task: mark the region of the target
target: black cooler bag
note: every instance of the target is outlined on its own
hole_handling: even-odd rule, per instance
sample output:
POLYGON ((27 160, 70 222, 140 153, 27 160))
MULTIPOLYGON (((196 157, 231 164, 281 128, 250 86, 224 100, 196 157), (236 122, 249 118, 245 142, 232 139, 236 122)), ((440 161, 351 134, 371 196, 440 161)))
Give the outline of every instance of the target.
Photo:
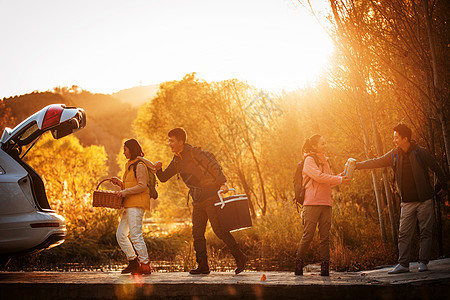
POLYGON ((252 226, 248 203, 248 199, 247 195, 243 194, 238 195, 235 189, 229 189, 230 191, 234 191, 236 195, 229 196, 222 199, 222 194, 218 191, 219 201, 214 204, 218 215, 219 221, 223 229, 231 232, 248 228, 252 226))

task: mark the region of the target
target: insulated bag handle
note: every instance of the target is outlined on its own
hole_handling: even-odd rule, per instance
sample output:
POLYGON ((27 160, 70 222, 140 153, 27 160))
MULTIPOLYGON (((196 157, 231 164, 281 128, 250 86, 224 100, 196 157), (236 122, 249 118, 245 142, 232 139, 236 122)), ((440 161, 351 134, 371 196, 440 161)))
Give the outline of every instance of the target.
MULTIPOLYGON (((219 197, 221 204, 221 209, 223 209, 225 205, 224 201, 223 200, 221 192, 223 192, 223 190, 219 190, 217 193, 219 197)), ((235 195, 237 195, 237 193, 236 189, 232 188, 229 188, 229 191, 234 191, 235 195)))

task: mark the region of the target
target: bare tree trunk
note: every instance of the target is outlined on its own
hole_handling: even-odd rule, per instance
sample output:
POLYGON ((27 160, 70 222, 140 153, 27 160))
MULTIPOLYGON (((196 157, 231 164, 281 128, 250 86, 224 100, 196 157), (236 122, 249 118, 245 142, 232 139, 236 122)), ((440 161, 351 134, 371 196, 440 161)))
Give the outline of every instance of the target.
MULTIPOLYGON (((447 169, 450 170, 450 160, 449 156, 450 152, 450 132, 447 118, 445 102, 445 97, 442 85, 441 74, 438 65, 438 60, 432 28, 430 14, 429 16, 428 1, 426 0, 422 0, 423 13, 425 18, 431 58, 431 63, 433 74, 433 79, 434 95, 438 109, 438 115, 442 130, 447 162, 447 169)), ((435 205, 435 214, 438 234, 439 256, 443 255, 442 227, 441 212, 440 202, 434 197, 435 205)))
POLYGON ((445 97, 442 84, 441 75, 439 68, 435 42, 432 29, 431 19, 429 13, 428 4, 428 0, 421 0, 422 4, 423 12, 426 23, 427 35, 429 43, 429 47, 431 58, 431 64, 432 68, 433 78, 434 95, 438 109, 438 114, 439 120, 441 124, 445 148, 447 161, 447 167, 450 171, 450 133, 448 121, 446 114, 447 108, 445 105, 445 97))
MULTIPOLYGON (((392 241, 394 242, 394 245, 397 245, 397 235, 396 224, 394 216, 393 207, 392 195, 390 187, 388 183, 388 179, 387 172, 386 168, 382 168, 382 176, 387 205, 391 228, 392 241)), ((383 147, 379 131, 377 126, 375 122, 375 119, 371 102, 367 93, 364 93, 364 97, 371 121, 373 138, 377 154, 378 157, 384 154, 383 147)), ((365 86, 363 90, 366 90, 364 77, 361 73, 360 84, 365 86)))
POLYGON ((241 170, 238 170, 237 172, 243 188, 244 188, 244 191, 248 198, 248 202, 251 215, 253 218, 256 217, 256 214, 253 203, 251 199, 251 190, 243 173, 241 170))
MULTIPOLYGON (((377 207, 377 211, 378 215, 381 234, 383 243, 385 244, 387 240, 386 235, 384 224, 384 219, 381 207, 381 195, 376 178, 376 174, 375 170, 372 169, 371 171, 374 191, 375 193, 377 207)), ((369 159, 367 146, 369 142, 368 143, 368 139, 365 127, 363 118, 358 105, 357 106, 357 112, 360 120, 360 124, 363 135, 364 145, 364 150, 366 157, 366 159, 369 159)))
POLYGON ((445 149, 447 161, 447 170, 449 170, 450 172, 450 157, 449 159, 450 151, 450 131, 448 122, 448 118, 443 110, 445 110, 445 108, 440 109, 442 110, 438 114, 442 129, 443 136, 445 149))
POLYGON ((258 175, 258 177, 261 187, 261 189, 263 204, 261 208, 263 217, 266 214, 267 206, 266 191, 265 193, 264 181, 260 167, 252 146, 248 143, 248 146, 255 164, 258 175))
MULTIPOLYGON (((389 216, 392 239, 395 246, 398 242, 397 235, 397 223, 395 220, 393 205, 394 205, 393 200, 391 189, 389 185, 387 169, 383 167, 382 171, 382 175, 387 204, 389 216)), ((379 156, 383 155, 383 147, 381 139, 380 134, 374 123, 373 124, 374 128, 375 142, 377 150, 377 155, 379 156)))
POLYGON ((395 221, 395 217, 393 207, 393 199, 391 191, 388 180, 387 168, 383 168, 382 173, 383 180, 385 192, 387 200, 388 209, 390 222, 391 224, 391 232, 393 240, 394 245, 398 245, 397 232, 397 222, 395 221))

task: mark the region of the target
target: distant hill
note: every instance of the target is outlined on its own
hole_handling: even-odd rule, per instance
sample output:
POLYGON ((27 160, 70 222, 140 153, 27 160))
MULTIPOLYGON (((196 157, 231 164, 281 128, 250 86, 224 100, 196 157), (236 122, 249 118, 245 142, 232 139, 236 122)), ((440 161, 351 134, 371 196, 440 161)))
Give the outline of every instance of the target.
POLYGON ((152 99, 157 93, 159 86, 157 85, 147 85, 145 86, 138 86, 122 90, 118 92, 111 94, 114 97, 122 101, 123 102, 131 104, 134 107, 138 107, 152 99))
POLYGON ((36 92, 29 94, 7 98, 3 99, 6 107, 10 108, 16 124, 8 124, 7 126, 12 128, 29 116, 50 104, 61 103, 68 105, 80 107, 86 111, 87 119, 87 123, 86 127, 75 134, 83 145, 87 146, 92 145, 104 145, 108 158, 109 174, 116 176, 121 167, 117 166, 117 155, 121 152, 123 139, 132 138, 132 123, 137 115, 137 108, 121 101, 112 95, 96 94, 81 90, 65 89, 58 90, 58 93, 50 92, 36 92))

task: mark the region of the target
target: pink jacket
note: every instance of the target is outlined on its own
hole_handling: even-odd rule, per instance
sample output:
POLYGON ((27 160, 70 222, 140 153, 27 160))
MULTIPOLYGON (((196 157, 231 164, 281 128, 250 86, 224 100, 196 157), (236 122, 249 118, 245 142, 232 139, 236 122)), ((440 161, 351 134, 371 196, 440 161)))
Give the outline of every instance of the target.
POLYGON ((315 154, 320 161, 320 166, 317 165, 313 157, 308 156, 305 160, 303 171, 303 182, 311 178, 306 186, 304 205, 321 205, 332 206, 331 187, 339 184, 343 181, 341 176, 333 175, 326 157, 322 154, 315 154))

